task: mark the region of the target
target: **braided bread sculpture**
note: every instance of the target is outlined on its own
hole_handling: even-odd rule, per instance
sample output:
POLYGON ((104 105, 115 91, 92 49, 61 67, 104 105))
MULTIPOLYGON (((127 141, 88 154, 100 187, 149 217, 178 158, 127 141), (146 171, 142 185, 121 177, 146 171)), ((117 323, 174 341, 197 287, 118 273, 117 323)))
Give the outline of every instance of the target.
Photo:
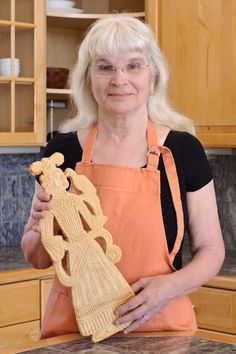
POLYGON ((119 262, 121 255, 121 251, 119 247, 113 244, 112 235, 103 227, 107 219, 103 214, 96 190, 92 183, 83 175, 78 175, 71 169, 66 169, 64 173, 59 167, 63 162, 65 157, 60 153, 55 153, 49 157, 33 163, 28 170, 34 175, 40 175, 39 179, 42 187, 51 197, 51 209, 46 212, 46 216, 39 221, 40 225, 42 243, 52 259, 59 280, 65 287, 71 287, 73 303, 77 322, 80 333, 85 336, 92 335, 92 341, 97 342, 106 338, 113 334, 126 328, 130 323, 126 323, 118 326, 114 323, 116 318, 114 311, 121 305, 135 295, 129 285, 113 263, 119 262), (55 219, 62 231, 62 235, 54 235, 54 223, 55 219), (98 242, 97 238, 104 240, 104 250, 98 242), (68 178, 70 182, 70 192, 66 191, 69 185, 68 178))

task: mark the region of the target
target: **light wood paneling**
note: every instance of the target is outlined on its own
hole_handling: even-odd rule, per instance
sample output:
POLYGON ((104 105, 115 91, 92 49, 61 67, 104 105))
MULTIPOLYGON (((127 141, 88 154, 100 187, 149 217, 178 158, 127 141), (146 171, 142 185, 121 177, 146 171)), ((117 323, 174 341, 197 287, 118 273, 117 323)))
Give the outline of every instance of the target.
POLYGON ((47 27, 47 67, 61 67, 71 69, 74 65, 77 59, 77 52, 79 47, 79 43, 80 43, 83 36, 83 32, 75 30, 69 29, 65 29, 54 27, 47 27))
POLYGON ((158 7, 159 3, 158 0, 145 0, 145 22, 149 24, 155 34, 155 37, 158 44, 160 36, 159 31, 161 28, 161 26, 159 24, 160 20, 159 15, 160 15, 159 6, 158 7))
POLYGON ((29 321, 37 320, 40 318, 39 299, 40 294, 39 283, 36 279, 31 281, 28 281, 10 284, 0 286, 0 300, 1 306, 0 327, 9 326, 9 325, 21 323, 29 321))
POLYGON ((232 291, 202 287, 196 292, 191 295, 191 299, 193 303, 197 318, 199 328, 201 328, 220 331, 228 333, 236 334, 236 292, 232 291))
MULTIPOLYGON (((159 42, 166 56, 170 70, 170 94, 171 100, 176 108, 194 119, 198 126, 221 127, 236 126, 236 43, 235 39, 236 27, 236 0, 231 0, 159 0, 159 9, 161 21, 159 29, 159 42)), ((216 144, 222 146, 222 139, 218 138, 216 144)), ((223 134, 227 140, 227 133, 223 134)))
POLYGON ((14 351, 9 348, 19 345, 29 346, 33 341, 37 341, 39 337, 40 327, 40 321, 38 320, 39 321, 35 321, 4 327, 5 328, 0 328, 0 350, 4 349, 0 352, 5 354, 10 353, 14 353, 14 351))
POLYGON ((0 285, 3 284, 7 284, 24 281, 28 280, 37 279, 54 276, 55 272, 53 267, 49 267, 51 268, 43 269, 38 269, 30 268, 20 269, 8 271, 1 271, 0 274, 0 285))

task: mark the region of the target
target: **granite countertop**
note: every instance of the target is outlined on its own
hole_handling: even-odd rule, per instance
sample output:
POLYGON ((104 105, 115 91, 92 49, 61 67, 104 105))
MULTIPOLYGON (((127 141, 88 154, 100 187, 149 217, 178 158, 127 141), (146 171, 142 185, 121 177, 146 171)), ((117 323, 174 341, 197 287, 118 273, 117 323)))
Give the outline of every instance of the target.
MULTIPOLYGON (((4 246, 0 248, 0 271, 6 271, 20 269, 25 268, 29 268, 32 266, 24 260, 23 253, 20 246, 4 246)), ((221 275, 236 275, 236 250, 226 250, 226 255, 224 263, 219 273, 221 275)), ((189 262, 191 258, 190 253, 184 250, 183 255, 183 265, 189 262)))
POLYGON ((154 337, 144 337, 139 336, 135 337, 112 337, 96 344, 91 343, 90 339, 84 339, 76 340, 62 344, 52 345, 42 348, 21 352, 26 354, 31 353, 35 354, 66 353, 101 354, 148 354, 193 354, 210 353, 214 354, 231 353, 236 353, 236 346, 233 345, 191 336, 176 336, 154 337))

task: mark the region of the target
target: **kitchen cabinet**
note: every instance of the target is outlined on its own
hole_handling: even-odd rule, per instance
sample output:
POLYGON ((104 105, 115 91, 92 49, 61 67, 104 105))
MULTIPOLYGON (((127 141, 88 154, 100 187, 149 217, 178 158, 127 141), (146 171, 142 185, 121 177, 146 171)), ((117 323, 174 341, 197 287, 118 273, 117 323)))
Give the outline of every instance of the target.
POLYGON ((236 27, 236 0, 158 0, 158 18, 157 35, 159 44, 167 59, 170 71, 170 99, 176 109, 193 119, 196 123, 199 138, 206 147, 236 147, 236 43, 235 39, 236 27))
POLYGON ((10 65, 11 69, 9 73, 1 72, 0 81, 0 146, 39 146, 44 144, 45 140, 45 115, 46 111, 45 74, 45 5, 44 1, 38 0, 2 0, 0 3, 0 59, 5 58, 10 58, 10 65), (15 58, 20 59, 20 72, 18 76, 14 64, 15 58))
POLYGON ((48 277, 50 278, 42 279, 40 280, 40 284, 41 302, 41 311, 40 315, 41 321, 40 325, 41 324, 43 319, 47 303, 48 298, 50 293, 53 282, 54 277, 48 277))
POLYGON ((219 275, 205 285, 197 291, 191 295, 191 300, 194 306, 195 311, 199 328, 214 331, 226 333, 231 334, 236 334, 236 276, 225 276, 219 275))
POLYGON ((42 317, 52 281, 53 281, 54 272, 53 268, 45 270, 37 270, 29 268, 15 271, 0 272, 0 302, 1 306, 0 327, 0 351, 13 345, 28 344, 38 339, 42 317), (45 284, 49 284, 46 288, 45 284))
MULTIPOLYGON (((132 16, 142 19, 151 24, 154 29, 157 25, 157 1, 149 0, 130 0, 126 1, 120 0, 105 0, 97 2, 95 1, 80 1, 76 0, 76 7, 84 10, 86 12, 79 14, 68 11, 58 12, 52 9, 47 9, 47 67, 59 67, 72 69, 77 60, 77 54, 78 48, 89 26, 97 19, 113 12, 132 12, 132 16)), ((66 118, 72 117, 74 113, 74 109, 71 105, 69 99, 70 90, 66 87, 62 89, 47 88, 47 99, 62 100, 66 101, 66 109, 54 109, 53 126, 53 130, 57 130, 61 122, 66 118)), ((51 130, 48 119, 47 132, 51 130)))

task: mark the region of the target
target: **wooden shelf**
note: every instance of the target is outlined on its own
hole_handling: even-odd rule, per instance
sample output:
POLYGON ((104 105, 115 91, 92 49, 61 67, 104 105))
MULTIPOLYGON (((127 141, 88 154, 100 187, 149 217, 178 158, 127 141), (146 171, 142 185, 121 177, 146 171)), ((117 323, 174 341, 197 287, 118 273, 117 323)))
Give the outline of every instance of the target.
POLYGON ((56 94, 65 95, 69 95, 73 92, 69 89, 61 89, 47 88, 46 91, 47 94, 56 94))
MULTIPOLYGON (((93 14, 85 13, 81 14, 69 13, 64 12, 62 13, 51 10, 47 12, 47 25, 53 27, 65 28, 70 29, 84 30, 86 29, 97 19, 111 15, 113 13, 105 14, 93 14)), ((137 12, 133 13, 129 13, 134 17, 141 18, 145 18, 145 12, 137 12)))

